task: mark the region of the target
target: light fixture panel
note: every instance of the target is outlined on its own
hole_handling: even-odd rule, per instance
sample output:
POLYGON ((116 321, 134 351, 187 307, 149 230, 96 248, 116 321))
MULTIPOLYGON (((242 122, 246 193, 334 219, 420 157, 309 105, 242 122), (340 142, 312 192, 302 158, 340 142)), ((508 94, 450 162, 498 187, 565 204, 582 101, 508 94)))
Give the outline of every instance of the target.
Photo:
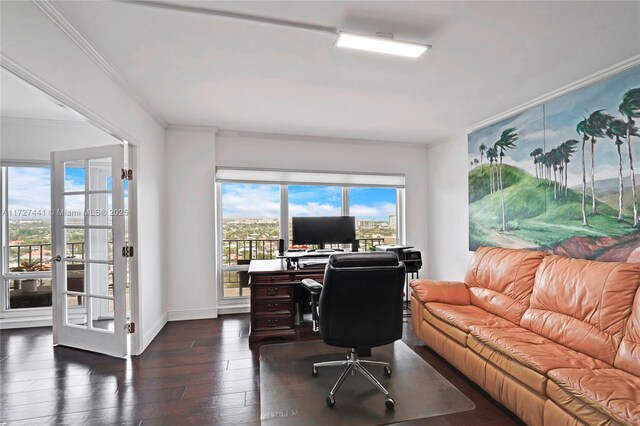
POLYGON ((339 32, 335 45, 338 47, 379 53, 412 58, 418 58, 424 54, 431 46, 422 44, 399 41, 389 38, 382 37, 366 36, 343 32, 339 32))

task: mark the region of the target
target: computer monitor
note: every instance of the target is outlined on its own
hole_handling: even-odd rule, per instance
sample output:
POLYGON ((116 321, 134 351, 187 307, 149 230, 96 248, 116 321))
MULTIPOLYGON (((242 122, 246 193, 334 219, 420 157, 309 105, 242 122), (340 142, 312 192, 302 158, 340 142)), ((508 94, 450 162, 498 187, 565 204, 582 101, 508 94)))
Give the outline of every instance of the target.
POLYGON ((326 244, 347 243, 352 243, 356 240, 355 225, 355 217, 351 216, 338 216, 334 217, 292 217, 292 240, 294 245, 309 244, 316 244, 322 247, 326 244))

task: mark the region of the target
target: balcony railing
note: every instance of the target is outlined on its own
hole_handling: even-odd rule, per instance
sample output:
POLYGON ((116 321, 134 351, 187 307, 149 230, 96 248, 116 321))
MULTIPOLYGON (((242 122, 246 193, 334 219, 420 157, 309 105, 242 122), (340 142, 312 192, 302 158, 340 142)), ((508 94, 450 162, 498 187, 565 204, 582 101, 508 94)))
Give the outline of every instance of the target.
MULTIPOLYGON (((27 261, 31 262, 38 260, 41 265, 50 263, 51 253, 51 244, 23 244, 19 245, 9 245, 9 267, 19 266, 22 262, 27 261)), ((82 258, 84 255, 84 242, 73 242, 71 243, 67 243, 67 256, 78 257, 82 258)))

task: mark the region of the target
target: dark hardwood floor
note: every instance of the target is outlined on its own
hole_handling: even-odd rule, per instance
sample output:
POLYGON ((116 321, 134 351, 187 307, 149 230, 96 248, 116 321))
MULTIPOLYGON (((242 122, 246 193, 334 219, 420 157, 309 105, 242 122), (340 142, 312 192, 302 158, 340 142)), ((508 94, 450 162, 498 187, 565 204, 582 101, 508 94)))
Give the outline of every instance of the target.
MULTIPOLYGON (((218 425, 260 424, 260 381, 258 344, 250 349, 248 344, 249 314, 225 316, 216 319, 168 323, 142 356, 124 360, 62 347, 53 348, 51 328, 37 328, 0 331, 0 423, 12 425, 78 424, 161 425, 209 424, 218 425)), ((416 339, 410 328, 407 322, 403 341, 473 401, 477 408, 473 411, 403 423, 403 425, 489 425, 494 426, 522 424, 513 415, 416 339)))

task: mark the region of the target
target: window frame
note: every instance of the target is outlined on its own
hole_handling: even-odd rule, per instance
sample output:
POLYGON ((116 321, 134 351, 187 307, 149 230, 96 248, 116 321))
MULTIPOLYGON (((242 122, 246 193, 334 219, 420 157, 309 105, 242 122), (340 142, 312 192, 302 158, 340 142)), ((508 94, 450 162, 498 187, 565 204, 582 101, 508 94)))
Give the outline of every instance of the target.
MULTIPOLYGON (((289 242, 290 238, 288 227, 289 215, 289 200, 288 193, 290 185, 329 186, 337 186, 341 188, 341 215, 349 216, 349 188, 360 187, 384 187, 396 189, 396 238, 397 244, 405 244, 405 185, 396 186, 375 184, 338 184, 320 183, 315 181, 307 182, 285 182, 281 180, 273 181, 248 179, 244 180, 236 175, 233 179, 219 178, 216 173, 215 186, 215 205, 216 236, 215 240, 216 248, 216 285, 219 306, 226 307, 248 305, 251 297, 243 296, 224 297, 224 272, 232 271, 248 270, 248 266, 224 266, 223 261, 223 254, 222 245, 223 241, 222 216, 222 184, 227 183, 280 185, 280 233, 279 237, 289 242)), ((255 173, 260 171, 255 169, 223 169, 226 171, 255 173)), ((346 176, 356 176, 367 175, 361 173, 340 173, 346 176)), ((287 171, 270 171, 276 173, 287 174, 287 171)), ((387 175, 396 178, 402 176, 404 180, 404 175, 387 175)), ((303 172, 307 173, 324 173, 322 172, 303 172)), ((373 176, 387 176, 378 174, 373 176)))

